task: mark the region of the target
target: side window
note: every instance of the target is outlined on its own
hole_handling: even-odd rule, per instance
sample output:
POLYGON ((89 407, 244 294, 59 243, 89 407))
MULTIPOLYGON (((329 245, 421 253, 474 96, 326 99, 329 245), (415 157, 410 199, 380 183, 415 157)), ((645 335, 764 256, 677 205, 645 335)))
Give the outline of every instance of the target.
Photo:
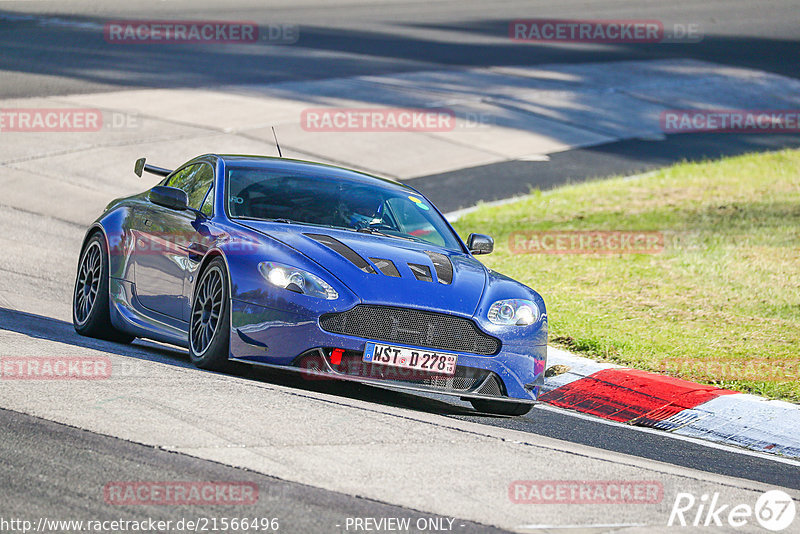
POLYGON ((194 164, 186 167, 180 170, 169 179, 168 186, 181 189, 187 193, 189 206, 200 211, 202 206, 203 213, 210 215, 213 211, 213 201, 209 201, 208 207, 204 202, 209 191, 213 187, 214 175, 213 168, 207 164, 194 164))
POLYGON ((205 207, 204 202, 209 191, 212 188, 214 179, 214 172, 211 166, 206 164, 200 164, 193 176, 193 182, 190 188, 186 190, 189 200, 189 206, 195 209, 200 210, 205 207))
POLYGON ((201 211, 206 216, 210 217, 213 215, 214 193, 213 182, 208 192, 202 206, 201 211))
POLYGON ((190 189, 194 183, 196 173, 200 166, 201 165, 190 165, 178 171, 169 179, 168 186, 178 188, 184 190, 188 194, 190 189))

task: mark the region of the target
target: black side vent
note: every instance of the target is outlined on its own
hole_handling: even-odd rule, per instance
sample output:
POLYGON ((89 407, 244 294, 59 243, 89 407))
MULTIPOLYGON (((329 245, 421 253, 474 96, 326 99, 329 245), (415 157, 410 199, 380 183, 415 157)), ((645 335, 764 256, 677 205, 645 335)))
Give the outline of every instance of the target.
POLYGON ((393 277, 400 277, 400 274, 395 265, 391 260, 378 258, 369 258, 381 272, 385 275, 393 277))
POLYGON ((500 381, 494 376, 493 372, 489 377, 480 387, 476 392, 476 393, 484 395, 500 396, 504 395, 502 386, 500 381))
POLYGON ((426 265, 416 264, 409 263, 408 265, 411 270, 416 278, 416 279, 421 281, 432 282, 433 280, 430 268, 426 265))
POLYGON ((324 245, 338 253, 344 257, 365 273, 372 274, 377 274, 374 268, 368 262, 352 249, 343 243, 329 236, 321 234, 303 234, 306 236, 324 245))
POLYGON ((433 263, 437 276, 438 282, 446 284, 451 284, 453 277, 453 268, 452 264, 447 256, 443 254, 429 251, 426 251, 426 253, 433 263))

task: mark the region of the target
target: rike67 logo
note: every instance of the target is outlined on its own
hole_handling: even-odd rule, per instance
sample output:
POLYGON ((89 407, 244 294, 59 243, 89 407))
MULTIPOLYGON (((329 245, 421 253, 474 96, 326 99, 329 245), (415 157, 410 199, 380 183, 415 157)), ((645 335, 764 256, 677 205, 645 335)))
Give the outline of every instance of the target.
POLYGON ((720 527, 726 526, 737 528, 753 525, 754 521, 763 528, 775 532, 784 531, 793 524, 796 514, 795 502, 788 494, 780 490, 770 490, 761 495, 753 505, 725 503, 720 500, 720 494, 716 492, 711 495, 704 494, 698 498, 690 493, 677 493, 668 521, 667 526, 720 527))

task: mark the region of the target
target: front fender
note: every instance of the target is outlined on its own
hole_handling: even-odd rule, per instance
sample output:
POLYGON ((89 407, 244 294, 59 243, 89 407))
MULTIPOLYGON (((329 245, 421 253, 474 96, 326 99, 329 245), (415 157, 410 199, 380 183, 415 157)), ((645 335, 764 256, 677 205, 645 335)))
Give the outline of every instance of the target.
POLYGON ((280 242, 267 236, 255 233, 230 231, 220 238, 206 256, 222 255, 228 268, 230 283, 230 295, 232 300, 284 311, 295 314, 316 316, 326 313, 349 309, 361 301, 347 286, 321 266, 309 258, 280 242), (267 261, 282 263, 309 272, 323 279, 335 289, 339 296, 334 301, 308 296, 271 285, 261 274, 258 267, 260 263, 267 261))

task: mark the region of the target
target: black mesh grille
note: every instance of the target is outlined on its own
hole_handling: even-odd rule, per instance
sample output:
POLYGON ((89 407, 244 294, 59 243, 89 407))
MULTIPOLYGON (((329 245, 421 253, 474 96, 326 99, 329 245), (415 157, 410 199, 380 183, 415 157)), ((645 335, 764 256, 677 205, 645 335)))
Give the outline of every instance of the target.
POLYGON ((392 342, 428 348, 486 355, 496 354, 500 348, 500 341, 480 331, 472 321, 464 318, 443 314, 396 307, 365 305, 357 305, 349 311, 321 316, 320 323, 323 329, 329 332, 381 341, 392 342))
POLYGON ((502 396, 503 394, 501 386, 498 379, 493 375, 487 380, 481 386, 476 392, 477 393, 485 395, 502 396))
POLYGON ((426 251, 434 266, 437 276, 438 281, 445 284, 451 284, 453 277, 453 267, 448 257, 443 254, 430 251, 426 251))

